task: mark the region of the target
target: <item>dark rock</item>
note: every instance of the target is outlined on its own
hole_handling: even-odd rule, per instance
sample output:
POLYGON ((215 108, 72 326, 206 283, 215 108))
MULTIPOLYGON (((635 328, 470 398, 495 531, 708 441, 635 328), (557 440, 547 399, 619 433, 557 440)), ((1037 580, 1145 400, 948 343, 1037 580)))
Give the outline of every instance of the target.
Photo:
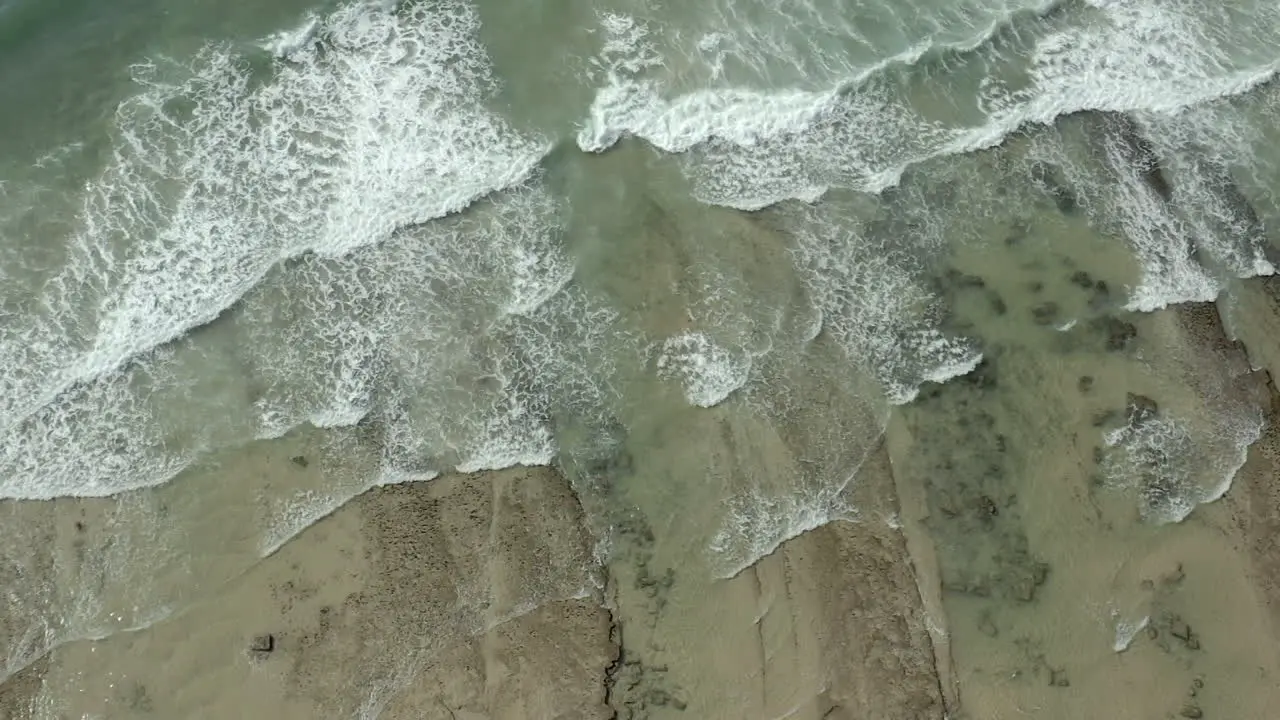
POLYGON ((1182 582, 1185 578, 1185 574, 1181 563, 1178 563, 1173 571, 1165 575, 1160 578, 1162 584, 1167 586, 1170 585, 1176 585, 1182 582))
POLYGON ((959 289, 980 289, 985 288, 985 281, 981 278, 977 276, 967 274, 953 268, 949 268, 945 273, 944 278, 947 284, 952 287, 959 289))
POLYGON ((1074 192, 1062 185, 1057 191, 1052 193, 1052 197, 1059 212, 1065 215, 1069 215, 1076 212, 1078 205, 1078 201, 1074 192))
POLYGON ((84 532, 86 528, 85 522, 80 521, 75 521, 75 528, 77 532, 84 532))
POLYGON ((584 463, 586 472, 596 479, 611 481, 627 476, 632 473, 634 466, 634 458, 627 449, 623 448, 614 454, 601 457, 591 458, 584 463))
POLYGON ((1071 214, 1076 211, 1078 204, 1077 197, 1073 190, 1062 181, 1056 168, 1046 163, 1036 162, 1031 166, 1030 173, 1033 180, 1053 201, 1062 214, 1071 214))
POLYGON ((988 637, 994 638, 998 636, 999 632, 998 628, 992 619, 989 613, 983 613, 979 620, 978 627, 983 634, 988 637))
POLYGON ((979 511, 983 517, 994 517, 999 515, 999 509, 995 502, 988 496, 983 495, 978 498, 979 511))
POLYGON ((1082 393, 1086 393, 1090 391, 1094 384, 1094 377, 1085 375, 1080 377, 1077 384, 1078 390, 1082 393))
POLYGON ((1164 201, 1171 201, 1173 193, 1172 188, 1164 174, 1162 166, 1153 144, 1143 133, 1137 122, 1127 115, 1120 113, 1107 113, 1107 126, 1108 134, 1115 139, 1124 161, 1136 170, 1141 180, 1164 201))
POLYGON ((1102 427, 1114 421, 1118 415, 1117 410, 1109 409, 1095 413, 1092 418, 1091 423, 1094 427, 1102 427))
POLYGON ((1007 313, 1007 305, 999 295, 999 294, 992 290, 988 290, 987 297, 993 313, 999 316, 1001 316, 1007 313))
POLYGON ((985 579, 977 579, 950 581, 944 581, 942 587, 944 591, 956 594, 983 598, 990 597, 990 587, 985 579))
POLYGON ((1137 335, 1137 329, 1133 324, 1111 317, 1096 318, 1091 324, 1096 330, 1105 336, 1105 346, 1108 351, 1117 352, 1128 349, 1137 335))
POLYGON ((1032 580, 1036 586, 1041 586, 1046 582, 1049 574, 1050 567, 1047 563, 1041 562, 1035 562, 1032 566, 1032 580))
POLYGON ((1039 325, 1047 325, 1052 323, 1058 317, 1059 311, 1059 306, 1055 303, 1050 301, 1039 304, 1032 309, 1033 318, 1035 323, 1039 325))
POLYGON ((1098 281, 1094 286, 1089 302, 1090 308, 1096 311, 1101 310, 1108 305, 1110 298, 1110 293, 1108 284, 1104 281, 1098 281))
POLYGON ((1012 223, 1010 227, 1010 233, 1005 240, 1006 245, 1011 247, 1016 245, 1026 238, 1030 231, 1030 223, 1024 219, 1019 219, 1012 223))
POLYGON ((1080 270, 1073 273, 1070 277, 1070 281, 1074 284, 1084 289, 1092 289, 1093 285, 1093 280, 1089 273, 1082 270, 1080 270))
POLYGON ((1059 687, 1070 687, 1070 682, 1064 669, 1050 669, 1049 676, 1049 682, 1050 686, 1059 687))
POLYGON ((1126 397, 1126 419, 1129 424, 1135 426, 1145 423, 1158 415, 1159 411, 1158 404, 1152 398, 1134 393, 1128 393, 1126 397))
POLYGON ((993 361, 984 357, 972 371, 957 379, 961 383, 982 390, 989 390, 995 388, 998 384, 996 368, 993 361))
POLYGON ((1032 578, 1028 576, 1022 576, 1015 580, 1012 587, 1013 595, 1019 601, 1029 603, 1035 599, 1035 592, 1036 586, 1032 578))
POLYGON ((270 653, 274 651, 275 647, 275 639, 273 634, 268 633, 255 636, 250 643, 250 650, 259 653, 270 653))
POLYGON ((306 457, 301 455, 292 456, 291 460, 294 464, 302 468, 305 468, 309 466, 309 461, 306 457))

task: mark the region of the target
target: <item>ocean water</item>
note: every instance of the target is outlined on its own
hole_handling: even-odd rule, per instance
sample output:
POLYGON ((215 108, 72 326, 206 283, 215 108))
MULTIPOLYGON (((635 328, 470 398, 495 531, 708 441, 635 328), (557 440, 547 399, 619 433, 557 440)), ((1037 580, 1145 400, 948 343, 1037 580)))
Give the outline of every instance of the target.
MULTIPOLYGON (((192 497, 221 498, 209 461, 304 432, 348 443, 355 432, 373 456, 355 480, 262 492, 281 509, 253 521, 261 555, 368 486, 520 465, 556 465, 572 475, 605 538, 616 506, 638 507, 699 548, 712 575, 730 577, 799 532, 858 511, 840 499, 896 412, 928 413, 919 392, 965 379, 1020 338, 1047 355, 1104 321, 1217 298, 1240 279, 1275 273, 1280 177, 1279 7, 1262 0, 1209 4, 1178 0, 918 0, 778 3, 759 0, 494 3, 484 0, 245 3, 0 1, 0 497, 15 501, 123 496, 179 482, 192 497), (1071 259, 1092 283, 1077 293, 1067 272, 1035 299, 1017 274, 1057 256, 1071 259), (715 421, 742 418, 733 438, 711 448, 715 421), (621 454, 635 459, 624 474, 608 470, 621 454)), ((1204 378, 1157 419, 1135 417, 1099 433, 1107 485, 1154 523, 1174 521, 1223 492, 1261 426, 1261 411, 1230 390, 1231 380, 1151 343, 1138 370, 1162 388, 1174 377, 1204 378)))

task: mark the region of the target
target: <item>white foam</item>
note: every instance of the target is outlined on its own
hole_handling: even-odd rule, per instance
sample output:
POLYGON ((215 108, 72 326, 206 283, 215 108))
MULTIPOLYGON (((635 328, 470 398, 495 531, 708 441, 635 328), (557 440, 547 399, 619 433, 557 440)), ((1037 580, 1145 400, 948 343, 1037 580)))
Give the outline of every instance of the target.
MULTIPOLYGON (((947 336, 936 330, 929 329, 918 332, 914 351, 928 363, 919 374, 920 382, 924 381, 941 384, 951 379, 964 376, 975 370, 983 360, 983 354, 969 344, 947 336)), ((894 393, 890 393, 890 402, 897 404, 904 404, 913 400, 917 394, 919 382, 908 384, 900 384, 894 393)))
POLYGON ((667 339, 663 344, 657 361, 658 375, 678 381, 683 388, 686 400, 692 405, 707 408, 718 405, 747 382, 752 362, 750 356, 742 352, 733 352, 719 345, 703 332, 687 332, 667 339))
MULTIPOLYGON (((532 182, 492 198, 455 222, 421 227, 346 257, 301 264, 286 284, 291 290, 285 303, 270 296, 246 299, 246 313, 263 333, 257 345, 277 374, 263 404, 272 410, 262 415, 277 426, 332 417, 349 424, 366 417, 379 429, 386 465, 382 474, 420 475, 431 463, 465 472, 549 463, 557 449, 546 418, 546 407, 569 396, 568 388, 591 387, 608 367, 568 368, 565 347, 582 338, 547 326, 582 311, 568 298, 572 264, 555 243, 556 204, 541 183, 532 182), (285 328, 273 327, 269 317, 282 313, 296 319, 285 328)), ((609 318, 591 313, 576 317, 568 329, 597 331, 609 318)))
MULTIPOLYGON (((1202 265, 1198 258, 1194 234, 1176 202, 1168 202, 1158 194, 1144 174, 1150 168, 1140 167, 1154 159, 1135 155, 1137 150, 1129 145, 1139 139, 1123 136, 1109 127, 1115 118, 1094 118, 1091 128, 1099 132, 1088 134, 1089 150, 1100 155, 1105 162, 1100 179, 1094 166, 1079 157, 1084 148, 1076 147, 1069 151, 1061 145, 1061 138, 1053 136, 1038 138, 1033 156, 1036 161, 1046 161, 1062 169, 1068 184, 1079 193, 1079 204, 1088 212, 1091 221, 1105 233, 1122 238, 1133 254, 1141 273, 1138 284, 1130 289, 1125 308, 1136 312, 1152 312, 1176 303, 1212 301, 1219 293, 1223 284, 1202 265)), ((1144 141, 1149 133, 1135 126, 1144 141)))
POLYGON ((135 387, 161 375, 154 375, 155 363, 139 363, 92 384, 76 386, 8 431, 6 441, 0 444, 0 496, 33 499, 48 499, 61 496, 102 495, 164 482, 188 465, 202 450, 196 437, 186 447, 166 448, 167 431, 144 397, 139 397, 135 387))
POLYGON ((1216 298, 1221 286, 1195 258, 1195 247, 1166 203, 1139 176, 1140 169, 1136 168, 1119 146, 1126 140, 1109 137, 1105 142, 1105 150, 1120 181, 1114 185, 1108 199, 1109 216, 1118 219, 1122 229, 1142 268, 1142 277, 1138 286, 1132 290, 1126 308, 1135 311, 1148 312, 1161 309, 1172 303, 1210 301, 1216 298))
POLYGON ((1114 486, 1138 489, 1140 496, 1140 513, 1145 520, 1158 524, 1181 522, 1199 505, 1215 501, 1224 495, 1247 456, 1248 447, 1260 437, 1264 422, 1256 408, 1238 405, 1226 407, 1211 407, 1213 427, 1196 426, 1176 418, 1156 417, 1133 423, 1106 433, 1104 437, 1107 446, 1114 449, 1103 468, 1107 478, 1114 486))
POLYGON ((317 15, 308 13, 297 26, 271 34, 260 43, 261 47, 279 59, 291 59, 293 55, 303 53, 314 46, 318 42, 316 37, 317 31, 321 26, 321 19, 317 15))
POLYGON ((1228 273, 1239 278, 1273 275, 1277 270, 1266 258, 1268 244, 1265 228, 1250 202, 1236 183, 1232 165, 1247 173, 1257 165, 1258 147, 1269 145, 1257 123, 1247 122, 1249 116, 1225 101, 1190 108, 1171 116, 1147 114, 1144 119, 1150 127, 1148 135, 1173 174, 1173 204, 1180 212, 1186 224, 1185 231, 1192 236, 1201 250, 1228 273))
POLYGON ((278 504, 267 524, 259 545, 259 556, 265 558, 275 553, 291 539, 315 523, 332 514, 368 487, 343 492, 330 490, 321 492, 311 489, 305 490, 278 504))
POLYGON ((548 465, 555 456, 556 446, 554 439, 544 420, 531 412, 526 407, 517 404, 494 416, 487 418, 480 435, 469 439, 461 454, 462 460, 456 467, 458 472, 467 473, 499 469, 520 465, 531 466, 548 465))
POLYGON ((1145 615, 1135 622, 1121 619, 1117 610, 1115 614, 1115 637, 1112 648, 1113 652, 1120 653, 1128 649, 1133 641, 1149 624, 1150 618, 1145 615))
POLYGON ((926 258, 942 244, 923 227, 914 238, 892 238, 896 242, 907 240, 899 247, 885 247, 886 238, 866 237, 831 208, 814 207, 802 210, 791 225, 796 242, 794 256, 799 273, 821 313, 822 326, 853 363, 870 371, 879 381, 890 404, 903 404, 912 401, 922 381, 940 382, 972 371, 983 357, 971 343, 948 336, 934 328, 929 312, 939 302, 917 275, 926 258))
POLYGON ((794 491, 784 495, 750 493, 730 498, 728 502, 728 515, 708 546, 719 578, 731 578, 775 551, 785 542, 840 518, 852 517, 853 511, 838 495, 841 488, 829 487, 815 492, 794 491))
POLYGON ((745 147, 753 146, 764 139, 804 130, 823 113, 836 96, 831 92, 786 91, 770 93, 739 89, 694 91, 671 100, 664 99, 657 83, 620 80, 600 91, 590 109, 590 114, 578 136, 578 144, 585 151, 598 152, 608 148, 625 134, 640 136, 667 152, 685 152, 699 144, 715 138, 745 147))

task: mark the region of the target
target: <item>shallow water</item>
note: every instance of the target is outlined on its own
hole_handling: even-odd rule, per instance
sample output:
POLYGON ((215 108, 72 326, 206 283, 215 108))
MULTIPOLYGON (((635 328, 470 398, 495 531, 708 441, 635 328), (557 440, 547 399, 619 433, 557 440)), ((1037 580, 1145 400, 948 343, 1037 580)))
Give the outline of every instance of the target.
MULTIPOLYGON (((59 644, 154 623, 232 579, 368 487, 516 466, 554 465, 571 478, 605 561, 656 615, 653 643, 689 630, 705 588, 742 572, 788 539, 838 518, 869 522, 849 493, 884 444, 899 480, 924 487, 947 610, 957 628, 1030 627, 1042 621, 1032 600, 1068 603, 1056 579, 1071 547, 1130 548, 1224 493, 1266 415, 1234 356, 1202 352, 1178 304, 1234 301, 1249 278, 1274 274, 1280 157, 1275 153, 1280 12, 1260 1, 1210 8, 1187 2, 801 4, 786 8, 745 0, 676 7, 631 0, 594 3, 405 2, 99 5, 13 1, 0 5, 0 486, 6 513, 2 573, 55 578, 13 592, 5 677, 59 644), (1078 483, 1067 496, 1096 509, 1096 520, 1056 516, 1055 472, 1078 483), (115 539, 78 539, 81 522, 115 539)), ((1096 661, 1068 631, 1036 639, 1068 656, 1031 663, 1052 682, 1057 663, 1096 661)), ((972 648, 956 630, 957 663, 973 668, 972 648)), ((1253 316, 1241 309, 1233 333, 1248 341, 1253 316)))

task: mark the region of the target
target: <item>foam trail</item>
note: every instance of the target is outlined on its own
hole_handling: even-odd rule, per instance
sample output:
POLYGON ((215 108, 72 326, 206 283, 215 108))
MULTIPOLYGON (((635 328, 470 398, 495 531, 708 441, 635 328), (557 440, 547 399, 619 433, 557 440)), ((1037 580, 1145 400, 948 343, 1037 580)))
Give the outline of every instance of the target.
POLYGON ((751 366, 751 358, 741 353, 735 353, 717 344, 705 334, 700 332, 689 332, 670 338, 664 342, 657 363, 659 375, 676 381, 683 387, 686 400, 692 405, 705 408, 712 407, 724 401, 732 393, 746 383, 751 366))

